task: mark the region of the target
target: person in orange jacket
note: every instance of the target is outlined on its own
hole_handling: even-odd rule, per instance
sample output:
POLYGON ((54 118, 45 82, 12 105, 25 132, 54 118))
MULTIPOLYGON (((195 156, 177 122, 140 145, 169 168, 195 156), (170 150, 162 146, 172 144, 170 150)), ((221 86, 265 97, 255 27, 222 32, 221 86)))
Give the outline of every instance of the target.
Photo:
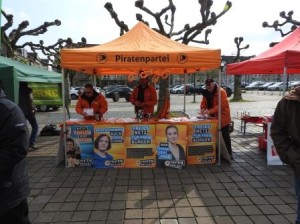
POLYGON ((91 84, 86 84, 85 86, 84 93, 80 96, 79 97, 76 106, 76 112, 79 114, 83 115, 85 119, 92 120, 100 120, 103 116, 103 115, 108 109, 108 105, 106 100, 104 96, 100 93, 96 92, 91 84))
MULTIPOLYGON (((218 102, 218 85, 213 81, 215 80, 208 78, 205 83, 206 87, 206 88, 203 92, 203 97, 200 106, 201 111, 200 109, 202 115, 209 115, 218 118, 218 107, 219 109, 218 102)), ((227 94, 225 90, 222 88, 220 89, 221 93, 221 128, 222 134, 226 147, 231 158, 232 159, 233 159, 232 155, 232 151, 230 133, 229 129, 230 127, 231 120, 229 102, 227 98, 227 94)))
POLYGON ((152 116, 154 113, 154 107, 157 103, 157 93, 155 89, 152 85, 149 85, 149 77, 141 77, 139 81, 139 85, 138 85, 134 88, 133 92, 130 97, 130 101, 135 107, 135 113, 138 113, 138 110, 143 110, 144 117, 147 116, 152 116))

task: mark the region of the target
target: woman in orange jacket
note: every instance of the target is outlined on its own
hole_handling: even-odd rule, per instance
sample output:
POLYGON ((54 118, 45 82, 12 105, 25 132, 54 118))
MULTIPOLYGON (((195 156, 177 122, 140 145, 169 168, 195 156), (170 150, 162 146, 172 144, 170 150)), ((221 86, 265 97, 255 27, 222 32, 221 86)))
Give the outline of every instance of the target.
MULTIPOLYGON (((205 83, 206 85, 206 89, 202 92, 203 96, 200 107, 202 116, 203 115, 208 115, 212 116, 216 118, 218 117, 218 107, 219 109, 218 102, 218 86, 214 81, 213 79, 207 79, 205 83)), ((221 128, 222 134, 226 147, 231 158, 232 159, 233 159, 232 155, 232 151, 230 134, 229 127, 231 122, 230 109, 226 91, 222 88, 220 89, 221 93, 221 128)))
POLYGON ((76 112, 79 114, 83 115, 85 119, 92 120, 100 120, 105 112, 107 112, 108 108, 108 105, 106 100, 104 96, 100 93, 96 92, 91 84, 86 84, 85 87, 84 93, 79 97, 76 106, 76 112))

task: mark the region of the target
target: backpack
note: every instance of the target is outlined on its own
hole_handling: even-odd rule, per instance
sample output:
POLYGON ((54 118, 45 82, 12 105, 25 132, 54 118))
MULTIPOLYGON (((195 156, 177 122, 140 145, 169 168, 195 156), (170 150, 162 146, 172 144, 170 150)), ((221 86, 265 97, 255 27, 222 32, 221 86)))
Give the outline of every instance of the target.
POLYGON ((60 134, 60 130, 57 129, 57 125, 53 124, 47 124, 49 125, 45 125, 40 132, 40 136, 59 136, 60 134))

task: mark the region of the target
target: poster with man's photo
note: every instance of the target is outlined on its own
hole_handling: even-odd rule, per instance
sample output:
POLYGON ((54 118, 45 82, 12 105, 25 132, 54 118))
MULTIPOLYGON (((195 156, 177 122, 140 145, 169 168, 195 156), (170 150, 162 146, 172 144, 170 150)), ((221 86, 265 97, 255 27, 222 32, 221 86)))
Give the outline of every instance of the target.
POLYGON ((157 167, 166 167, 182 169, 186 164, 186 146, 187 128, 186 124, 169 123, 164 124, 156 124, 156 161, 157 167))
POLYGON ((125 166, 125 161, 124 138, 124 124, 100 124, 94 126, 94 134, 93 157, 93 166, 96 168, 121 168, 125 166))
POLYGON ((93 158, 93 136, 94 134, 93 125, 85 124, 81 125, 77 124, 73 124, 67 126, 68 131, 67 132, 68 134, 66 138, 66 153, 67 165, 68 167, 81 166, 91 166, 93 158))

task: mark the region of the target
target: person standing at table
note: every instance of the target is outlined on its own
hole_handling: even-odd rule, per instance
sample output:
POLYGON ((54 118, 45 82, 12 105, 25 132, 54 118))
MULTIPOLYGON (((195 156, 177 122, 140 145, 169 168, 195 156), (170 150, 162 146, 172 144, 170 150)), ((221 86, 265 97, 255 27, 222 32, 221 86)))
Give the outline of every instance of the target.
MULTIPOLYGON (((206 88, 203 92, 203 97, 200 105, 200 109, 202 116, 206 115, 218 118, 218 108, 219 110, 218 101, 218 90, 219 86, 215 83, 213 79, 210 78, 205 81, 206 88)), ((225 90, 222 88, 220 88, 221 94, 221 130, 222 134, 226 147, 231 159, 233 159, 231 142, 230 131, 230 126, 231 120, 229 102, 227 98, 227 94, 225 90)))
POLYGON ((282 162, 286 163, 293 169, 295 178, 295 188, 297 200, 297 211, 296 224, 300 224, 300 115, 300 86, 299 86, 292 90, 281 99, 277 105, 272 121, 270 131, 270 135, 274 143, 274 145, 282 162))
POLYGON ((22 82, 20 83, 19 96, 19 106, 22 110, 24 114, 26 119, 27 119, 31 126, 31 133, 29 141, 29 151, 33 151, 38 149, 39 148, 35 146, 36 137, 38 132, 38 125, 35 113, 36 113, 36 111, 33 104, 33 98, 32 89, 28 87, 28 83, 26 82, 22 82))
POLYGON ((30 224, 28 213, 28 205, 27 198, 29 195, 29 183, 27 174, 25 156, 26 158, 29 142, 29 138, 26 120, 22 111, 16 104, 6 98, 2 88, 0 87, 0 165, 0 223, 19 224, 30 224))
POLYGON ((79 97, 76 106, 76 111, 77 113, 82 115, 85 119, 90 120, 100 120, 107 111, 108 109, 108 105, 106 100, 104 96, 100 93, 96 92, 91 84, 86 84, 85 86, 84 93, 80 96, 79 97))
POLYGON ((146 116, 150 117, 153 116, 154 112, 154 107, 157 103, 157 93, 155 89, 152 85, 149 84, 149 77, 145 77, 141 76, 139 80, 139 84, 134 88, 133 92, 130 97, 130 101, 134 106, 135 113, 137 114, 139 110, 143 111, 144 118, 146 116))

